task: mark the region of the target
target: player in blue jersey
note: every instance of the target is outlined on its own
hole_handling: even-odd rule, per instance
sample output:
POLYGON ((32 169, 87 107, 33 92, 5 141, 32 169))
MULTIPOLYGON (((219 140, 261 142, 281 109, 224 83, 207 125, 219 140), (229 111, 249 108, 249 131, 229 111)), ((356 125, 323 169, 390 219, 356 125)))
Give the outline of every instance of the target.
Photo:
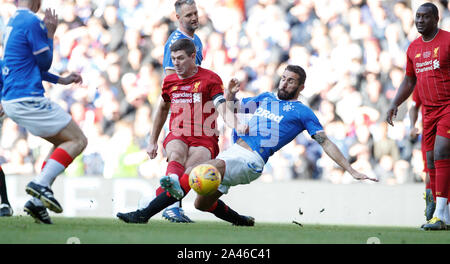
MULTIPOLYGON (((300 66, 288 65, 281 77, 277 95, 270 93, 264 93, 258 96, 250 98, 245 98, 239 103, 241 112, 254 113, 248 124, 249 129, 247 134, 238 134, 238 140, 229 148, 218 155, 216 159, 206 162, 215 166, 220 172, 222 176, 222 182, 217 191, 210 195, 204 196, 198 195, 195 202, 195 207, 200 210, 210 212, 216 216, 235 225, 250 226, 255 225, 252 217, 240 215, 229 207, 219 198, 228 191, 231 186, 250 183, 260 176, 266 163, 271 155, 291 141, 300 133, 305 130, 321 145, 325 152, 329 156, 340 166, 356 179, 378 181, 353 169, 350 164, 334 143, 328 139, 319 121, 311 109, 296 100, 304 87, 306 75, 300 66)), ((172 185, 166 188, 170 196, 163 193, 158 196, 144 209, 117 215, 120 219, 128 223, 146 223, 155 214, 168 205, 184 197, 190 190, 188 182, 190 167, 180 180, 172 179, 172 185)), ((238 88, 227 94, 227 101, 234 101, 238 88)))
MULTIPOLYGON (((201 40, 195 33, 196 29, 199 27, 198 18, 198 13, 195 1, 193 0, 177 0, 174 5, 179 26, 169 37, 165 44, 163 66, 166 76, 175 73, 173 62, 172 63, 170 48, 173 43, 180 39, 190 39, 194 44, 196 50, 195 61, 196 66, 200 66, 203 59, 202 51, 203 47, 201 40)), ((164 211, 162 215, 164 218, 172 222, 183 223, 189 223, 193 222, 189 217, 185 215, 184 211, 181 207, 181 201, 176 203, 175 203, 164 211)), ((205 155, 193 155, 196 153, 190 153, 188 157, 182 157, 186 159, 186 168, 207 161, 203 157, 205 155)), ((154 141, 150 140, 147 150, 151 158, 150 153, 154 152, 157 147, 157 137, 154 141)), ((173 164, 169 163, 166 174, 171 173, 173 164)), ((155 193, 158 195, 165 191, 160 186, 155 193)), ((179 150, 183 146, 179 146, 174 148, 179 150)), ((167 156, 171 156, 168 150, 167 156)), ((182 167, 181 173, 185 170, 182 167)))
POLYGON ((25 203, 25 210, 37 221, 45 223, 51 223, 44 207, 60 214, 64 209, 55 198, 50 187, 58 175, 83 151, 87 144, 87 139, 79 127, 72 119, 71 115, 65 111, 61 107, 44 96, 43 80, 65 84, 82 82, 81 76, 75 73, 63 78, 48 73, 53 57, 53 39, 57 26, 58 18, 54 10, 46 9, 43 21, 34 14, 40 10, 41 0, 19 0, 17 10, 8 23, 3 38, 4 48, 2 72, 3 76, 2 105, 5 114, 20 126, 28 130, 31 134, 41 137, 53 144, 53 149, 49 154, 40 174, 35 177, 26 187, 26 192, 32 196, 40 199, 41 203, 33 199, 25 203))
POLYGON ((194 0, 177 0, 175 3, 175 9, 177 18, 179 23, 179 27, 173 32, 171 34, 165 44, 164 51, 163 68, 166 75, 169 75, 175 73, 173 64, 170 55, 170 46, 177 40, 186 38, 192 40, 196 48, 196 62, 197 66, 200 66, 203 59, 202 51, 203 47, 202 43, 200 39, 195 33, 199 26, 198 17, 198 13, 196 5, 194 0))

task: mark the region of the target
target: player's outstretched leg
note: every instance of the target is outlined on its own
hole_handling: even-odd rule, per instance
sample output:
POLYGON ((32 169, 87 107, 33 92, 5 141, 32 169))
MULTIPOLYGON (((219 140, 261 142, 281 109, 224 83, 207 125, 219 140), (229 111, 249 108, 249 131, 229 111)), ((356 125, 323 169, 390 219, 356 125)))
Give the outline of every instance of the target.
POLYGON ((237 226, 254 226, 255 222, 254 217, 241 215, 239 214, 229 207, 221 200, 218 198, 223 195, 220 191, 216 191, 216 192, 210 195, 206 196, 197 196, 196 200, 194 204, 195 208, 202 211, 209 212, 213 214, 217 217, 223 220, 231 223, 237 226))
POLYGON ((11 216, 13 215, 13 211, 11 207, 7 196, 7 192, 5 175, 0 165, 0 195, 1 199, 0 210, 0 217, 6 217, 11 216))
POLYGON ((150 218, 168 206, 178 201, 178 200, 173 197, 167 192, 163 192, 150 202, 150 203, 146 208, 126 213, 117 213, 117 217, 121 220, 127 223, 137 223, 144 224, 148 222, 150 218))
POLYGON ((34 219, 36 223, 52 224, 52 222, 49 216, 46 208, 43 204, 42 201, 36 198, 33 198, 26 202, 24 206, 24 211, 34 219))
POLYGON ((85 148, 87 145, 87 139, 84 134, 78 126, 73 120, 70 120, 66 127, 62 128, 56 135, 48 137, 44 137, 44 139, 50 142, 54 145, 53 150, 48 159, 40 174, 39 174, 27 185, 26 190, 27 193, 35 197, 40 199, 47 208, 57 213, 61 213, 63 210, 61 206, 53 195, 53 192, 50 187, 58 175, 62 173, 72 162, 74 158, 78 156, 85 148))
POLYGON ((225 204, 222 200, 219 199, 212 207, 207 210, 207 211, 212 213, 217 217, 225 221, 232 223, 233 225, 240 226, 254 226, 255 222, 255 221, 254 217, 241 215, 236 212, 225 204))
MULTIPOLYGON (((174 174, 170 174, 161 178, 160 182, 162 189, 170 193, 170 195, 179 200, 180 200, 189 192, 190 188, 188 184, 188 180, 189 176, 186 174, 183 175, 179 181, 178 176, 174 174)), ((194 223, 186 214, 185 216, 183 209, 179 206, 176 207, 166 208, 163 212, 162 216, 168 220, 173 222, 184 223, 194 223)))

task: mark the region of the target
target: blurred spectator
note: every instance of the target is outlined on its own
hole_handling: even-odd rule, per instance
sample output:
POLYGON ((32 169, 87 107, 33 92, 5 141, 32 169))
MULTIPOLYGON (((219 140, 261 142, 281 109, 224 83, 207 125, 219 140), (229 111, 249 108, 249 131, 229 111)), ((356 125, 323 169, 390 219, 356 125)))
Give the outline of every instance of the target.
POLYGON ((377 126, 377 136, 374 141, 374 157, 376 162, 380 162, 383 157, 386 156, 392 158, 394 162, 400 158, 399 149, 395 141, 392 139, 388 137, 388 127, 386 122, 380 122, 377 126))

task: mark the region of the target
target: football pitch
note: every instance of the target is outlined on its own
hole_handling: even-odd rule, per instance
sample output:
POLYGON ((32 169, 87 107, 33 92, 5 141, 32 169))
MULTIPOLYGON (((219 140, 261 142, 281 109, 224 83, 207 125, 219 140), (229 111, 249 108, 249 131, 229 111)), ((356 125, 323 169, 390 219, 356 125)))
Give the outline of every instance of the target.
POLYGON ((192 224, 176 224, 163 220, 151 219, 148 224, 125 224, 117 219, 109 218, 82 218, 52 217, 53 225, 36 224, 29 216, 15 216, 7 218, 0 218, 0 244, 65 244, 70 243, 93 244, 364 244, 371 243, 392 244, 450 244, 450 231, 423 231, 418 228, 325 225, 260 223, 256 222, 255 227, 241 227, 233 226, 228 223, 219 221, 198 221, 192 224))

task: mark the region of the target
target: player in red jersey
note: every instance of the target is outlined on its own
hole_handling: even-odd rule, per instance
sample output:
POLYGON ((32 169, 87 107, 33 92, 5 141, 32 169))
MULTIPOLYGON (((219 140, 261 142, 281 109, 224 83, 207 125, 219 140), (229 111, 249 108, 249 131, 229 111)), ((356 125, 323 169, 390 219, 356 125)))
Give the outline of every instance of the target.
MULTIPOLYGON (((192 41, 188 39, 179 39, 172 44, 170 48, 172 61, 176 73, 166 76, 163 83, 162 98, 157 110, 147 150, 150 159, 157 157, 158 139, 169 112, 171 111, 169 133, 163 142, 163 146, 167 156, 168 164, 165 176, 161 178, 160 182, 163 187, 170 182, 170 177, 177 177, 177 183, 187 167, 191 167, 216 157, 219 152, 218 139, 218 131, 216 125, 217 116, 216 109, 229 127, 235 127, 240 131, 245 131, 246 125, 239 125, 234 114, 227 111, 222 80, 218 75, 211 71, 197 66, 195 62, 195 47, 192 41)), ((235 79, 231 79, 228 89, 237 89, 240 83, 235 79)), ((160 187, 157 191, 157 195, 165 191, 160 187)))
MULTIPOLYGON (((422 135, 421 140, 421 149, 424 166, 423 172, 425 173, 425 189, 424 198, 426 202, 425 215, 427 221, 431 220, 433 216, 435 209, 435 177, 431 181, 428 171, 426 161, 426 152, 422 146, 423 146, 424 137, 422 135)), ((417 140, 419 134, 419 130, 416 126, 419 114, 419 110, 421 110, 422 119, 424 115, 423 111, 422 102, 418 94, 418 90, 416 88, 413 92, 412 99, 413 100, 412 105, 409 111, 410 125, 410 140, 417 140)))
POLYGON ((418 31, 422 36, 413 41, 407 49, 407 59, 406 74, 388 111, 386 121, 393 126, 392 118, 396 116, 398 107, 410 96, 414 89, 417 89, 424 108, 423 131, 424 142, 423 147, 426 152, 427 164, 431 180, 435 176, 436 194, 436 207, 433 218, 422 227, 426 230, 446 230, 446 224, 450 224, 449 215, 448 200, 450 185, 450 74, 450 32, 438 28, 439 15, 437 7, 431 3, 425 3, 417 9, 415 19, 415 24, 418 31))

